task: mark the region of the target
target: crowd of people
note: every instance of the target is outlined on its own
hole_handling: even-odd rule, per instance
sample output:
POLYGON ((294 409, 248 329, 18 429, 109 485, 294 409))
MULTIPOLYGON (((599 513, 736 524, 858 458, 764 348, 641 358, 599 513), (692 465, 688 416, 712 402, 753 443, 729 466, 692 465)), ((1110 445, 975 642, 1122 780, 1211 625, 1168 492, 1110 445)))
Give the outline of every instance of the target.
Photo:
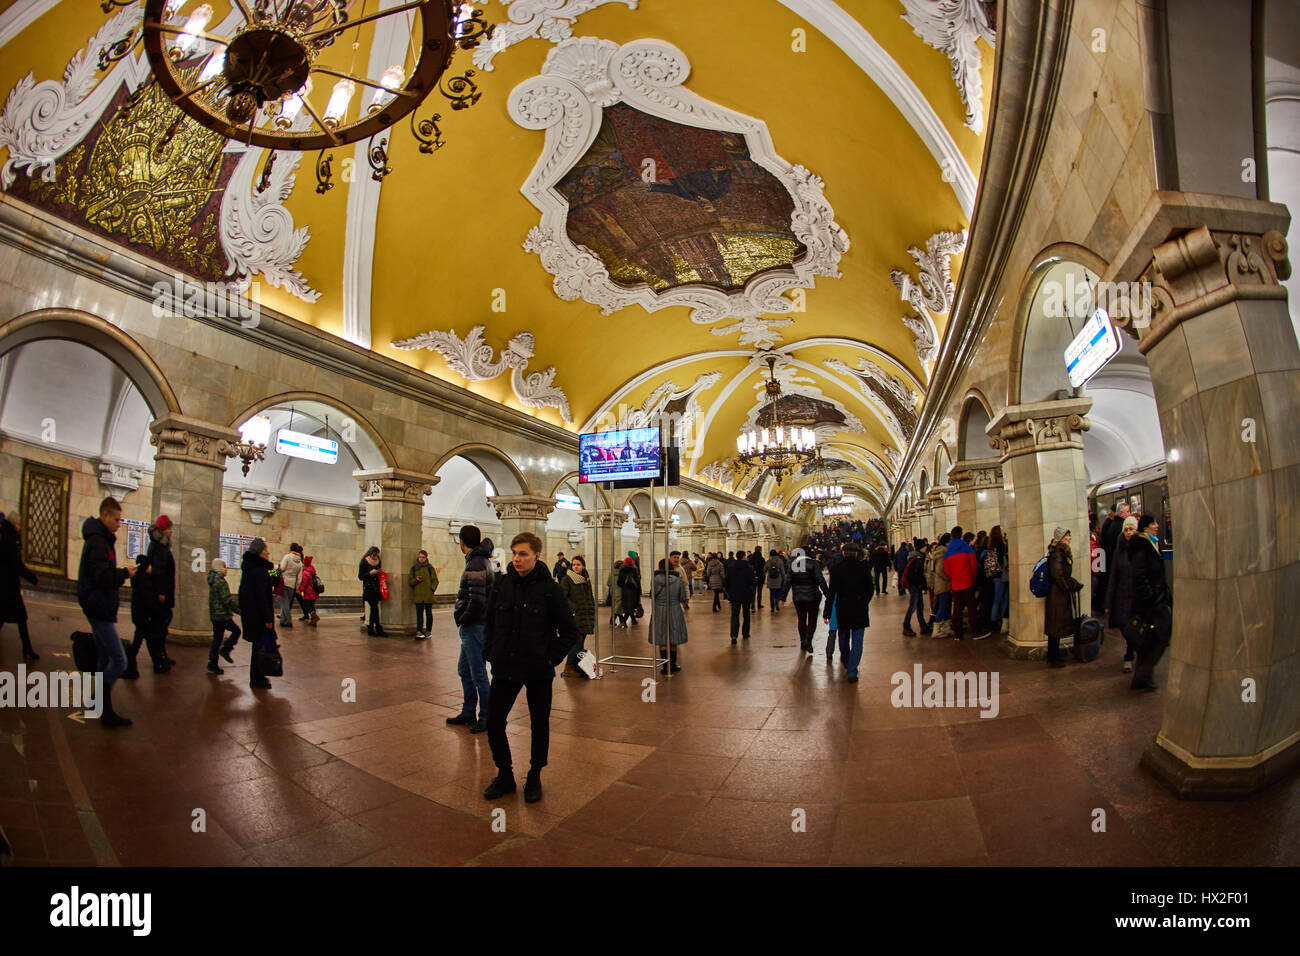
MULTIPOLYGON (((780 549, 699 553, 671 552, 651 574, 648 642, 656 648, 661 673, 682 671, 681 647, 688 642, 687 612, 697 587, 712 593, 712 613, 729 603, 731 645, 751 638, 751 615, 762 610, 765 593, 771 616, 793 602, 802 654, 814 655, 818 616, 827 626, 826 658, 833 662, 837 648, 848 682, 857 682, 872 598, 890 593, 890 580, 908 600, 902 636, 924 635, 980 640, 1000 632, 1009 612, 1009 547, 1001 527, 970 533, 957 526, 933 542, 921 538, 892 548, 879 521, 840 521, 809 533, 789 555, 780 549)), ((505 726, 521 690, 528 699, 532 735, 525 801, 541 800, 540 772, 547 762, 552 679, 562 663, 564 677, 591 677, 580 665, 598 613, 596 592, 584 556, 559 553, 553 568, 541 560, 542 540, 528 531, 514 536, 504 572, 493 562, 494 543, 471 524, 458 529, 463 562, 452 617, 458 629, 462 708, 446 722, 487 736, 498 774, 483 794, 490 800, 517 789, 505 726)), ((175 526, 166 514, 149 524, 147 550, 122 569, 116 565, 116 535, 122 523, 121 505, 109 496, 82 526, 83 549, 77 579, 78 602, 90 624, 101 672, 104 728, 131 726, 111 703, 115 681, 140 677, 135 660, 143 643, 159 676, 175 666, 165 649, 176 596, 176 563, 170 548, 175 526), (130 581, 133 640, 124 642, 117 634, 120 587, 130 581)), ((215 561, 207 576, 212 627, 207 670, 219 675, 241 639, 251 644, 250 687, 268 690, 278 660, 276 628, 292 628, 295 599, 304 624, 317 626, 316 602, 325 589, 311 558, 296 541, 276 564, 264 539, 256 538, 242 555, 239 593, 231 594, 224 562, 215 561)), ((1128 642, 1123 667, 1135 689, 1155 689, 1151 674, 1169 642, 1173 606, 1159 545, 1159 524, 1153 516, 1134 517, 1122 506, 1100 526, 1090 520, 1094 605, 1128 642)), ((1064 666, 1061 640, 1078 634, 1080 615, 1070 529, 1057 528, 1040 568, 1045 596, 1044 625, 1049 665, 1064 666)), ((0 621, 17 623, 25 660, 38 660, 27 631, 19 580, 37 581, 22 561, 18 515, 0 516, 0 621)), ((633 550, 610 570, 605 600, 615 627, 630 628, 644 615, 640 555, 633 550)), ((438 574, 423 549, 415 555, 406 579, 416 611, 416 640, 429 639, 438 574)), ((367 634, 384 637, 379 608, 390 593, 379 547, 370 547, 360 560, 357 575, 369 614, 367 634)))

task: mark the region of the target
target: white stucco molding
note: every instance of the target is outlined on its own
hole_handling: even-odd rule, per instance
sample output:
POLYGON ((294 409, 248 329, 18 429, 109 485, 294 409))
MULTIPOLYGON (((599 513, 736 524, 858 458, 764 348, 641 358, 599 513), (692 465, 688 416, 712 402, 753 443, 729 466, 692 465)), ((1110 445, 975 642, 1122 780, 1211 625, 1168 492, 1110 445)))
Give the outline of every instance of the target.
POLYGON ((981 72, 982 56, 976 40, 983 38, 991 47, 995 41, 994 31, 979 0, 900 0, 908 11, 902 17, 922 40, 948 57, 952 65, 952 75, 966 110, 965 125, 978 135, 983 132, 983 114, 981 72))
POLYGON ((496 23, 491 39, 480 44, 473 54, 474 66, 486 72, 494 70, 493 60, 497 54, 518 43, 531 38, 541 38, 557 44, 571 37, 574 24, 580 16, 598 7, 617 2, 635 10, 639 0, 500 0, 508 9, 509 23, 496 23))
MULTIPOLYGON (((822 181, 808 170, 778 157, 764 122, 703 99, 683 86, 691 67, 685 54, 671 43, 645 38, 619 46, 608 40, 584 37, 564 41, 550 52, 541 74, 518 85, 509 96, 508 112, 520 126, 547 132, 543 151, 521 191, 542 213, 541 223, 530 231, 523 248, 540 256, 544 268, 555 277, 554 290, 563 301, 581 299, 601 308, 605 315, 635 304, 651 312, 670 306, 690 307, 692 322, 708 325, 727 319, 757 319, 766 313, 789 314, 796 304, 782 293, 798 288, 813 288, 816 276, 838 277, 838 262, 849 244, 824 197, 822 181), (730 292, 697 284, 655 293, 646 283, 630 289, 614 284, 603 262, 587 248, 572 243, 567 234, 568 203, 554 187, 589 149, 598 132, 603 108, 620 102, 668 121, 744 135, 752 161, 775 176, 795 201, 790 228, 807 251, 790 269, 774 270, 751 279, 742 290, 730 292)), ((736 331, 755 331, 742 323, 736 331)))

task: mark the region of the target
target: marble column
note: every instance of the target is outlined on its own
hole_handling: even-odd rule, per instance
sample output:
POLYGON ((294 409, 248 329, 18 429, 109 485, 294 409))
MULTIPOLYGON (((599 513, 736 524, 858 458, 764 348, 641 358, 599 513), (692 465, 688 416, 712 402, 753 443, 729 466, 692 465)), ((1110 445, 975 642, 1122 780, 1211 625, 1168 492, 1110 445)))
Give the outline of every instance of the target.
POLYGON ((923 536, 935 542, 943 533, 949 532, 954 525, 959 523, 958 516, 958 489, 951 485, 939 485, 932 488, 927 497, 931 507, 933 519, 933 534, 923 536))
MULTIPOLYGON (((150 442, 156 450, 151 519, 166 513, 174 525, 171 547, 176 567, 176 601, 169 633, 177 643, 207 645, 211 642, 212 625, 208 614, 206 572, 219 554, 223 479, 227 458, 234 456, 233 444, 241 439, 238 432, 225 426, 178 415, 167 415, 150 423, 150 442)), ((122 633, 129 634, 129 625, 122 633)), ((129 607, 125 619, 129 622, 129 607)))
POLYGON ((1070 529, 1074 565, 1073 576, 1085 585, 1078 598, 1082 614, 1090 608, 1090 576, 1086 498, 1087 480, 1084 466, 1082 433, 1091 426, 1085 415, 1092 405, 1091 398, 1073 398, 1005 407, 987 427, 991 445, 999 449, 1004 483, 1012 503, 1006 518, 1009 551, 1010 627, 1003 646, 1013 658, 1042 659, 1046 654, 1047 640, 1044 631, 1044 601, 1031 594, 1028 584, 1035 563, 1045 555, 1056 526, 1070 529))
MULTIPOLYGON (((1001 465, 998 458, 957 461, 949 470, 949 479, 957 491, 957 501, 954 524, 959 525, 965 530, 990 531, 994 526, 1003 524, 1002 505, 1004 480, 1001 465)), ((951 531, 951 525, 944 530, 951 531)))
POLYGON ((927 538, 933 540, 935 536, 935 524, 932 506, 928 500, 923 499, 917 503, 914 510, 916 533, 914 537, 927 538))
POLYGON ((685 553, 698 553, 702 555, 707 549, 704 542, 704 536, 705 526, 701 524, 688 524, 678 526, 678 547, 685 553))
POLYGON ((1166 451, 1175 547, 1172 569, 1174 612, 1162 726, 1142 763, 1182 797, 1224 797, 1252 792, 1300 765, 1300 474, 1300 355, 1282 281, 1291 274, 1284 234, 1289 218, 1284 206, 1254 200, 1180 193, 1156 193, 1112 268, 1116 279, 1138 278, 1151 284, 1155 306, 1148 327, 1139 329, 1139 348, 1149 363, 1166 451))
POLYGON ((415 610, 410 588, 406 586, 406 572, 423 544, 423 526, 422 519, 424 499, 440 480, 437 476, 391 468, 353 471, 353 476, 360 486, 366 514, 365 533, 366 547, 379 547, 384 567, 389 576, 389 599, 381 603, 380 610, 382 627, 389 636, 411 636, 415 634, 415 610))
MULTIPOLYGON (((555 509, 556 501, 553 497, 528 495, 498 495, 487 499, 502 523, 502 529, 500 545, 509 556, 513 538, 523 532, 531 532, 539 537, 545 546, 548 515, 555 509)), ((553 556, 543 554, 542 559, 553 559, 553 556)))

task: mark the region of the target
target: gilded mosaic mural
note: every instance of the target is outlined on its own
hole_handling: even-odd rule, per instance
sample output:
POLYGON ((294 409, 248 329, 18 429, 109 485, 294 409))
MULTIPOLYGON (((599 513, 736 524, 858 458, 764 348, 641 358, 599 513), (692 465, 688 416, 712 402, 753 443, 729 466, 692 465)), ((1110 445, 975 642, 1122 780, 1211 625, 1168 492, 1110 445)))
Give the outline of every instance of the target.
POLYGON ((791 266, 806 250, 789 228, 794 202, 777 178, 752 160, 744 136, 688 126, 654 117, 622 103, 605 108, 599 134, 589 150, 556 186, 568 203, 567 233, 571 240, 592 250, 604 263, 614 283, 630 287, 644 282, 657 292, 692 284, 705 284, 726 291, 743 287, 750 278, 766 270, 791 266))
POLYGON ((148 84, 133 95, 121 90, 81 143, 57 163, 53 182, 19 176, 10 193, 77 225, 198 278, 216 281, 225 277, 225 264, 218 233, 222 192, 240 157, 223 153, 225 138, 196 124, 173 106, 157 83, 148 84))

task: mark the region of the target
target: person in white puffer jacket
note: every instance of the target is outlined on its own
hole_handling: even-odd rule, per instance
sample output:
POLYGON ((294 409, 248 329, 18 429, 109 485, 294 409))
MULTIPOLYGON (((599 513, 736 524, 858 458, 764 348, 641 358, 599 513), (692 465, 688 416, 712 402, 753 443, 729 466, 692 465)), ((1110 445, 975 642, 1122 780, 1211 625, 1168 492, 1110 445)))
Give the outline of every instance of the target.
POLYGON ((292 615, 293 603, 301 577, 303 566, 303 547, 297 543, 292 543, 288 554, 281 560, 279 568, 283 589, 279 599, 280 605, 280 626, 288 628, 293 628, 292 615))

